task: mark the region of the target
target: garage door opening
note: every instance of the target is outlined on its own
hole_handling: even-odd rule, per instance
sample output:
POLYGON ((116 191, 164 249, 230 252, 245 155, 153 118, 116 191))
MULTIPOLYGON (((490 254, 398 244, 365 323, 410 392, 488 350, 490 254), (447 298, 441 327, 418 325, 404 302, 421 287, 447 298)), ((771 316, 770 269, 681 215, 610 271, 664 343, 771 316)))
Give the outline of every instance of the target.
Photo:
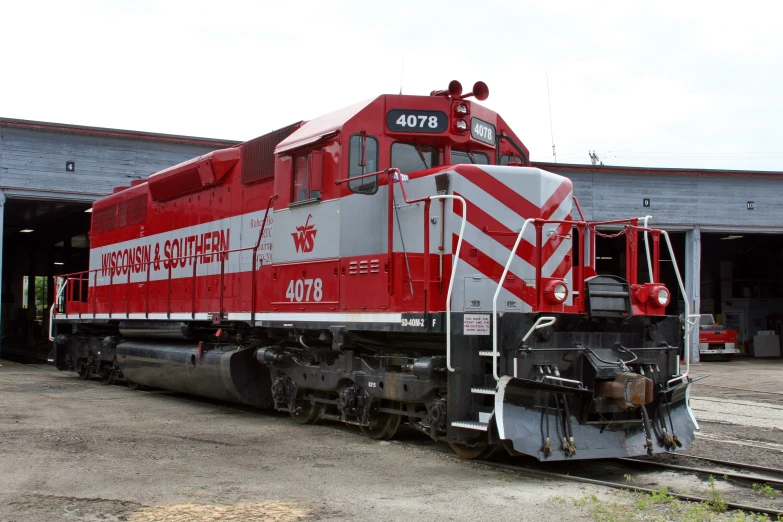
POLYGON ((780 340, 783 335, 783 234, 726 232, 722 233, 702 233, 701 295, 701 310, 703 314, 712 314, 717 324, 738 332, 742 351, 749 355, 765 357, 780 355, 780 340))
POLYGON ((8 197, 3 208, 2 304, 2 337, 0 341, 0 357, 28 361, 46 359, 51 347, 48 337, 49 325, 49 309, 54 301, 57 276, 88 269, 89 259, 89 242, 88 235, 91 214, 87 212, 92 203, 88 201, 67 201, 20 199, 8 197))

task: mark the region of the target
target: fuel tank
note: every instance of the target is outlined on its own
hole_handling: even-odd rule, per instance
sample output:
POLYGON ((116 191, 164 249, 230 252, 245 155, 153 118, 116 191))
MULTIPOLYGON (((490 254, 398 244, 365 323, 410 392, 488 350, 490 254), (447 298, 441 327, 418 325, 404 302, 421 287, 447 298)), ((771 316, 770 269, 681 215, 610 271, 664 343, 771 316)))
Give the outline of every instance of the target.
POLYGON ((198 343, 190 342, 179 343, 132 340, 117 344, 117 360, 124 377, 134 382, 148 386, 264 408, 274 406, 271 394, 271 380, 269 370, 255 359, 253 350, 241 349, 234 345, 216 346, 200 351, 198 343))

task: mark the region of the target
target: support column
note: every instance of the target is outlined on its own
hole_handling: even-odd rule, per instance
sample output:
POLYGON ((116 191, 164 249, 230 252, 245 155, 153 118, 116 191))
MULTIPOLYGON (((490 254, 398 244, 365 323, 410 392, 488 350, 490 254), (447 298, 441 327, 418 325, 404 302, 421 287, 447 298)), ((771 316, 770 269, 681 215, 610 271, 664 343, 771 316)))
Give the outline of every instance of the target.
MULTIPOLYGON (((686 232, 685 243, 685 275, 684 284, 690 303, 691 314, 700 314, 701 258, 701 231, 699 226, 694 226, 694 228, 686 232)), ((695 363, 699 361, 699 331, 698 326, 692 332, 690 343, 691 362, 695 363)))
POLYGON ((2 318, 2 283, 4 274, 3 251, 4 225, 4 208, 6 200, 4 191, 0 190, 0 357, 2 357, 2 335, 3 331, 2 318))

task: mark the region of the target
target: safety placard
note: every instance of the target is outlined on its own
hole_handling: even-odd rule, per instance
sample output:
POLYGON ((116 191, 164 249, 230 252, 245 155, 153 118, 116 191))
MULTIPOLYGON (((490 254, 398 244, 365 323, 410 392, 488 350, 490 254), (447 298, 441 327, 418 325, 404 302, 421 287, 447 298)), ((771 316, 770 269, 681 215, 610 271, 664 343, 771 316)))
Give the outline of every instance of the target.
POLYGON ((464 335, 490 335, 490 315, 484 314, 464 314, 464 335))

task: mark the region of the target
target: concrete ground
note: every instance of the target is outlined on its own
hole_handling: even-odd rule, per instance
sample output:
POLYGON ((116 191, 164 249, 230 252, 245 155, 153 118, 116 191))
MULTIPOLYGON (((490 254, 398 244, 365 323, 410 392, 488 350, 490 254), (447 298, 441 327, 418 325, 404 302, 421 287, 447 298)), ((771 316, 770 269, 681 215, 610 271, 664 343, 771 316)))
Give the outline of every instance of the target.
POLYGON ((122 386, 105 386, 97 381, 81 381, 72 373, 59 373, 45 366, 25 366, 0 362, 0 505, 0 521, 117 520, 209 520, 221 513, 221 520, 290 520, 302 518, 317 520, 589 520, 583 509, 573 504, 549 501, 550 496, 579 498, 598 489, 507 474, 461 460, 415 435, 397 443, 371 441, 356 429, 334 424, 300 426, 286 416, 191 399, 166 392, 133 392, 122 386))
POLYGON ((783 358, 759 358, 737 357, 730 362, 705 362, 691 366, 692 377, 708 376, 692 385, 691 406, 701 428, 696 441, 688 450, 691 454, 783 469, 783 358))
MULTIPOLYGON (((592 520, 584 504, 554 500, 586 498, 591 493, 607 499, 614 493, 598 488, 507 473, 455 458, 444 446, 412 433, 395 442, 372 442, 353 428, 335 424, 300 426, 285 415, 257 411, 161 391, 133 392, 122 386, 105 386, 97 381, 80 381, 75 374, 55 372, 52 367, 14 364, 0 361, 0 521, 117 520, 301 520, 592 520)), ((703 430, 685 453, 783 468, 783 392, 778 388, 783 376, 783 360, 744 360, 727 363, 706 363, 692 367, 693 375, 711 375, 694 386, 692 405, 703 430)))

